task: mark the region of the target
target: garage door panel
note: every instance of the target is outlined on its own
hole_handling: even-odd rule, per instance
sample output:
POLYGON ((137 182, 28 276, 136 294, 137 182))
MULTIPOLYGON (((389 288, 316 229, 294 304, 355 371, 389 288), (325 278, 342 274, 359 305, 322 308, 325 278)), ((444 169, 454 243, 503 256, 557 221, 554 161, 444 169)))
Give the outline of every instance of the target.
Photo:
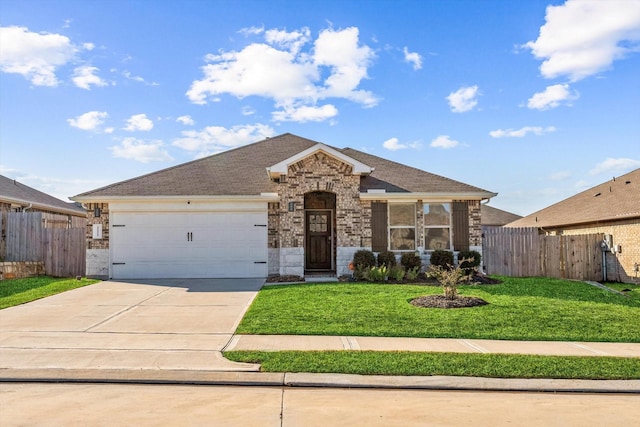
POLYGON ((112 224, 121 226, 111 228, 112 277, 117 278, 160 278, 164 277, 187 278, 228 277, 267 277, 267 228, 262 226, 267 222, 267 211, 246 213, 241 212, 179 213, 124 213, 112 212, 112 224))

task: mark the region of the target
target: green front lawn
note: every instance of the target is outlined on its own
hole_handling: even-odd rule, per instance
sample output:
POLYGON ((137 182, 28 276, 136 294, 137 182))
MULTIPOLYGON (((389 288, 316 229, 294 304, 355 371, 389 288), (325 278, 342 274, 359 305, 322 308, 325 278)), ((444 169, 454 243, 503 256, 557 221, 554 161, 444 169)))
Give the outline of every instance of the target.
POLYGON ((332 283, 267 286, 262 289, 237 329, 237 334, 271 334, 424 337, 520 340, 640 342, 640 330, 636 321, 640 318, 640 292, 634 291, 627 298, 580 282, 541 278, 516 278, 502 277, 503 283, 498 285, 464 286, 460 288, 460 295, 481 297, 490 304, 485 306, 460 309, 432 309, 414 307, 409 304, 410 300, 421 295, 442 293, 441 288, 432 286, 349 283, 332 283))
POLYGON ((78 280, 74 278, 56 278, 44 276, 29 278, 4 280, 0 282, 0 309, 2 309, 21 304, 42 298, 98 282, 99 281, 85 278, 78 280))
POLYGON ((324 351, 302 352, 296 351, 272 352, 231 351, 223 353, 225 357, 233 361, 253 363, 260 363, 262 372, 290 372, 337 373, 371 375, 434 376, 432 375, 489 377, 496 378, 554 378, 577 379, 640 379, 640 358, 590 357, 567 357, 493 354, 433 353, 403 352, 337 351, 324 351))

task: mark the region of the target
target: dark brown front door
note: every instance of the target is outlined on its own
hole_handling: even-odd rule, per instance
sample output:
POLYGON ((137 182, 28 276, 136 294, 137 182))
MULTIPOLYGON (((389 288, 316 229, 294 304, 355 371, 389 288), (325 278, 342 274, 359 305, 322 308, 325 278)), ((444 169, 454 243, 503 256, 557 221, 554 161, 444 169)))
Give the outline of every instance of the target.
POLYGON ((305 268, 308 270, 331 270, 332 266, 331 260, 332 256, 332 218, 331 211, 324 210, 322 211, 308 210, 306 213, 306 242, 305 249, 306 259, 305 268))

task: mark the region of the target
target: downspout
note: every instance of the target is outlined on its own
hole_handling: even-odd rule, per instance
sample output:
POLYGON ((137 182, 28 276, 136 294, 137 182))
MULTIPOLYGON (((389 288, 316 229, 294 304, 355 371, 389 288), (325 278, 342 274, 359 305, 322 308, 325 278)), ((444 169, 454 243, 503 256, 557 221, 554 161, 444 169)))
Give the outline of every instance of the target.
POLYGON ((600 245, 602 250, 602 256, 603 276, 603 282, 607 282, 607 274, 606 257, 606 253, 608 249, 608 246, 605 240, 603 240, 600 245))
POLYGON ((25 212, 30 209, 32 208, 32 203, 28 203, 30 204, 26 207, 24 207, 23 206, 22 211, 25 212))

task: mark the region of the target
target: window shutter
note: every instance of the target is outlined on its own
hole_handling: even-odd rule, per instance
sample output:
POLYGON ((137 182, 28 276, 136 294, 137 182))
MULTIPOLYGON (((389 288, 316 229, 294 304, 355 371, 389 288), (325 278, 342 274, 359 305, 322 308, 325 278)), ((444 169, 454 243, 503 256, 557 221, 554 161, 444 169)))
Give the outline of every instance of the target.
POLYGON ((388 249, 388 233, 387 229, 388 225, 387 210, 387 203, 379 202, 372 202, 372 217, 371 221, 372 233, 372 250, 375 252, 380 252, 388 249))
POLYGON ((455 251, 469 250, 469 226, 468 203, 469 202, 464 201, 460 202, 453 202, 452 212, 453 222, 453 243, 455 251))

